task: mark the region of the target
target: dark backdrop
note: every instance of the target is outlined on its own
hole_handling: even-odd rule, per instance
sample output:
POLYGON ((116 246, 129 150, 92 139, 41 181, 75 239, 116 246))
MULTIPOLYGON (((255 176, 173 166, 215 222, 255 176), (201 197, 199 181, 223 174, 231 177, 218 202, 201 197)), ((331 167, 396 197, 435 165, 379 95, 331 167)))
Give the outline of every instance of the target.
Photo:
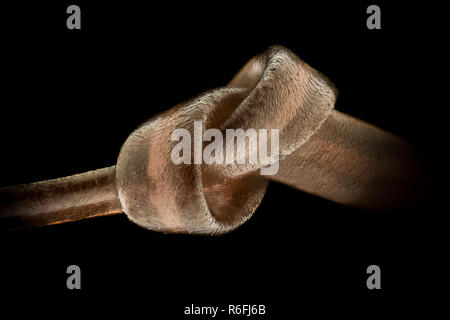
MULTIPOLYGON (((69 175, 115 164, 120 147, 130 132, 149 117, 208 89, 224 85, 246 61, 272 44, 280 44, 290 49, 333 81, 340 93, 336 109, 367 121, 403 137, 423 150, 438 173, 446 162, 446 81, 435 74, 445 74, 443 60, 446 35, 442 8, 429 2, 419 4, 375 2, 382 10, 382 30, 366 29, 367 1, 347 3, 299 1, 190 3, 73 0, 75 1, 22 1, 1 5, 1 119, 2 155, 1 187, 69 175), (66 7, 75 3, 81 6, 82 30, 66 30, 66 7)), ((337 314, 351 312, 364 318, 375 312, 387 315, 387 307, 395 307, 401 313, 425 307, 425 296, 437 304, 444 295, 438 290, 444 288, 448 234, 443 220, 446 210, 434 203, 414 212, 379 215, 338 205, 272 182, 262 203, 250 221, 234 232, 218 237, 167 235, 147 231, 130 222, 122 215, 29 230, 1 234, 0 291, 8 296, 0 304, 20 314, 27 312, 65 316, 74 312, 87 316, 94 312, 100 315, 125 311, 148 319, 183 318, 184 307, 190 305, 267 304, 269 319, 291 319, 300 317, 306 312, 337 314), (366 267, 372 264, 380 265, 382 274, 382 291, 369 291, 366 287, 366 267), (78 264, 82 271, 82 291, 66 290, 66 266, 78 264)))

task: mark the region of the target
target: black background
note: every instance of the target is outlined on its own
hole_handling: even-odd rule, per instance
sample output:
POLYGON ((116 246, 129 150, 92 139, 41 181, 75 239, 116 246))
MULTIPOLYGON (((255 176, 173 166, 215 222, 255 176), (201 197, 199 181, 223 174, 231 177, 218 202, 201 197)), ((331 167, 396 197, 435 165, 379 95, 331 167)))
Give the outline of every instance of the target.
MULTIPOLYGON (((114 165, 121 146, 131 131, 151 116, 208 89, 225 85, 247 60, 274 44, 286 46, 334 82, 340 93, 336 109, 370 122, 404 138, 423 150, 441 177, 446 177, 446 135, 447 82, 436 74, 444 75, 444 47, 447 40, 443 8, 431 3, 399 2, 395 5, 383 1, 334 3, 301 1, 191 3, 187 2, 142 3, 127 1, 22 1, 1 5, 1 117, 2 157, 1 186, 54 178, 114 165), (382 8, 382 30, 367 30, 366 7, 374 2, 382 8), (82 30, 66 30, 66 7, 77 3, 81 8, 82 30)), ((436 201, 415 212, 392 214, 375 214, 338 205, 272 182, 262 202, 251 221, 226 236, 212 237, 159 234, 145 230, 128 221, 125 215, 107 217, 31 230, 2 233, 1 238, 0 291, 7 296, 0 305, 21 315, 25 313, 65 316, 74 313, 81 315, 111 315, 120 311, 147 319, 183 318, 184 307, 191 305, 265 304, 268 309, 267 319, 291 319, 309 312, 319 315, 357 314, 361 319, 374 314, 388 315, 393 306, 400 314, 421 309, 430 312, 445 299, 448 236, 443 217, 448 211, 439 205, 446 202, 443 190, 436 184, 436 201), (72 264, 80 265, 82 272, 82 291, 66 289, 66 267, 72 264), (372 264, 380 265, 382 273, 382 289, 369 291, 366 287, 366 268, 372 264)))

